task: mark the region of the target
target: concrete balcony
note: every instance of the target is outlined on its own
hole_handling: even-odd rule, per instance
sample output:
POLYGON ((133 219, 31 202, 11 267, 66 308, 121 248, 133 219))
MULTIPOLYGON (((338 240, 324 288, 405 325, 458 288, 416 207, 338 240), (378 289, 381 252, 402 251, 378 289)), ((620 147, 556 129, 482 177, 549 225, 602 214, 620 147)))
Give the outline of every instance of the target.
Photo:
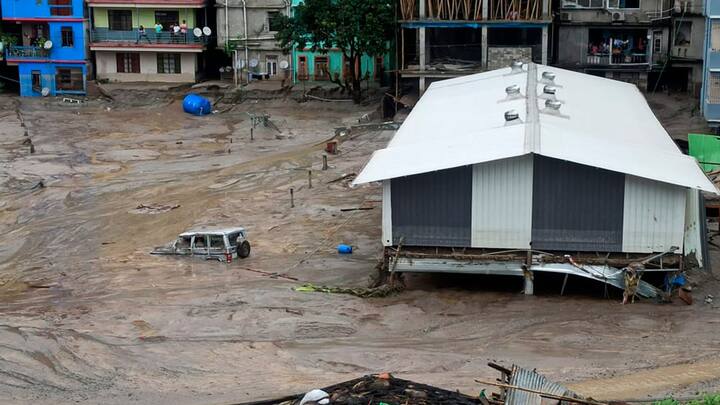
POLYGON ((202 48, 207 44, 209 38, 205 36, 196 37, 193 33, 191 28, 187 33, 174 33, 166 31, 158 32, 150 29, 146 29, 145 34, 140 34, 137 30, 131 31, 123 31, 111 30, 104 28, 91 29, 91 41, 92 45, 105 44, 116 46, 129 46, 136 47, 149 46, 154 47, 161 46, 184 47, 182 46, 202 48))
POLYGON ((586 65, 611 66, 645 65, 649 64, 649 59, 647 53, 614 54, 602 53, 598 53, 594 54, 588 54, 586 57, 586 65))

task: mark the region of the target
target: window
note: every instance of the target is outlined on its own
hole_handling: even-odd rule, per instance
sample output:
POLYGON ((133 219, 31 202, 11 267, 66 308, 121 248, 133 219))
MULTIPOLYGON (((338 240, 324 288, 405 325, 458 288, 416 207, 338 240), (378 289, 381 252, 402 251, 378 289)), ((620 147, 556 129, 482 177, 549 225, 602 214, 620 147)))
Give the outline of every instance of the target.
POLYGON ((74 46, 74 42, 73 31, 72 27, 62 27, 61 30, 61 39, 62 47, 72 47, 74 46))
POLYGON ((163 30, 168 31, 171 25, 179 25, 180 22, 179 17, 179 11, 175 10, 164 10, 160 11, 155 11, 155 22, 162 24, 163 30))
POLYGON ((209 246, 211 250, 217 252, 221 252, 225 250, 224 238, 223 235, 209 235, 210 246, 209 244, 209 246))
POLYGON ((330 76, 328 64, 328 57, 324 56, 316 56, 315 61, 314 80, 321 81, 326 80, 324 81, 330 80, 330 76))
POLYGON ((267 55, 266 58, 266 71, 269 76, 273 76, 277 75, 277 56, 273 55, 267 55))
POLYGON ((640 0, 608 0, 608 8, 619 9, 636 9, 640 8, 640 0))
POLYGON ((139 53, 116 53, 117 71, 119 73, 140 73, 140 68, 139 53))
POLYGON ((709 80, 707 88, 707 102, 711 104, 720 104, 720 72, 709 72, 709 80))
POLYGON ((33 91, 40 92, 42 87, 41 80, 41 72, 36 70, 31 71, 32 89, 33 91))
POLYGON ((268 31, 273 32, 277 32, 280 28, 280 19, 281 13, 277 11, 272 11, 267 13, 267 19, 268 21, 266 26, 268 27, 268 31))
POLYGON ((80 91, 84 90, 83 72, 81 68, 57 68, 55 81, 57 90, 74 91, 80 91))
POLYGON ((663 45, 662 31, 654 31, 653 34, 653 53, 657 54, 662 52, 663 45))
POLYGON ((157 72, 163 74, 177 74, 181 73, 181 55, 176 53, 157 53, 157 72))
POLYGON ((562 5, 563 8, 605 8, 605 0, 563 0, 562 5))
POLYGON ((110 30, 129 31, 133 31, 132 22, 132 10, 108 10, 108 16, 109 28, 110 30))
POLYGON ((308 80, 309 78, 308 70, 307 65, 307 57, 305 56, 299 56, 298 59, 298 66, 297 70, 298 80, 308 80))
POLYGON ((50 7, 50 16, 72 16, 72 0, 49 0, 48 3, 50 7))
POLYGON ((375 59, 374 74, 376 80, 381 81, 382 81, 384 74, 384 58, 382 57, 376 57, 375 59))
POLYGON ((689 21, 677 21, 675 25, 675 31, 674 46, 689 46, 691 39, 692 23, 689 21))
POLYGON ((720 51, 720 20, 712 20, 711 25, 711 44, 710 46, 712 51, 720 51))

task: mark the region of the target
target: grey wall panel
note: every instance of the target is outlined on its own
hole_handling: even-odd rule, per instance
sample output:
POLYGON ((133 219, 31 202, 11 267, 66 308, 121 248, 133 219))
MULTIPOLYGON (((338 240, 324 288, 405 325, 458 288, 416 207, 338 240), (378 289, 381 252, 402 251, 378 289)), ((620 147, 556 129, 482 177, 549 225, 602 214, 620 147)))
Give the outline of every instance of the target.
POLYGON ((393 244, 398 244, 402 236, 405 244, 411 246, 438 246, 469 247, 471 242, 472 169, 472 165, 458 168, 392 179, 391 188, 392 236, 393 244))
POLYGON ((532 233, 532 248, 543 250, 622 252, 624 189, 624 174, 609 171, 551 158, 535 155, 534 161, 532 233))

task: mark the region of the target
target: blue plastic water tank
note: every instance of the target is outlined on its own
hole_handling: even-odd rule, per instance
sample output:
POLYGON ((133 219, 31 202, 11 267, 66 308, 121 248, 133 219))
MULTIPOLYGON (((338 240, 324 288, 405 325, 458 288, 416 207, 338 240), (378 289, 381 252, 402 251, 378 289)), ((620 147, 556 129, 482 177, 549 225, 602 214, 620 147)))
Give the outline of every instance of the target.
POLYGON ((197 115, 199 116, 211 113, 212 109, 212 106, 209 100, 203 97, 196 94, 189 94, 184 98, 183 105, 183 110, 187 113, 197 115))
POLYGON ((352 246, 344 244, 339 244, 337 248, 339 254, 351 254, 352 252, 352 246))

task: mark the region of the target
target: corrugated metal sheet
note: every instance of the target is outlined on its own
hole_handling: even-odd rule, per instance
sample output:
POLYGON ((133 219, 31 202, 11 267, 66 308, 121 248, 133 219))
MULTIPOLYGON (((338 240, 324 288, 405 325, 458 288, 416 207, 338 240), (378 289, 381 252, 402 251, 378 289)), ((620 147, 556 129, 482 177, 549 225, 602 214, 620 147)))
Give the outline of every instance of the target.
POLYGON ((391 180, 384 180, 383 183, 382 208, 382 242, 384 246, 392 246, 392 215, 391 180))
POLYGON ((686 192, 684 188, 628 175, 625 181, 625 192, 623 213, 623 252, 663 252, 674 246, 682 249, 684 236, 685 222, 686 192))
POLYGON ((620 252, 622 250, 624 178, 623 174, 556 159, 535 155, 534 160, 532 231, 532 247, 536 249, 547 250, 620 252))
POLYGON ((514 158, 474 165, 473 170, 472 234, 472 246, 486 248, 513 248, 524 249, 529 248, 531 235, 532 209, 533 159, 531 155, 527 155, 518 158, 514 158))
MULTIPOLYGON (((543 376, 533 371, 529 370, 513 365, 509 384, 515 386, 538 391, 558 396, 571 397, 576 397, 576 394, 561 385, 554 382, 550 381, 543 376)), ((506 405, 541 405, 542 401, 542 397, 538 394, 528 392, 509 388, 505 402, 506 405)))
POLYGON ((404 237, 404 244, 411 246, 437 246, 470 247, 471 237, 472 173, 471 165, 457 168, 392 179, 391 183, 392 229, 393 244, 399 244, 400 238, 404 237))

